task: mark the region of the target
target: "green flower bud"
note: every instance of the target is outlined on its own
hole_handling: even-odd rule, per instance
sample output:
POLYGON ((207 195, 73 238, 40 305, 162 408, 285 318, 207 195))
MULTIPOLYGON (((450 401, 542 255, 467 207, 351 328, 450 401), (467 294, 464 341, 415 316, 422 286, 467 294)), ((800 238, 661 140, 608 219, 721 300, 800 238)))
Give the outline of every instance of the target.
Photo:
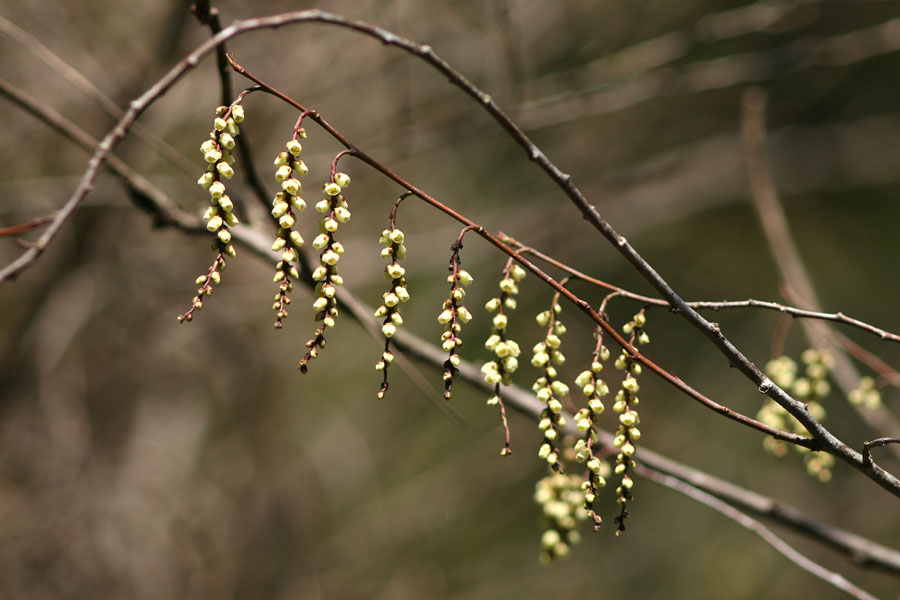
POLYGON ((297 157, 301 154, 302 150, 302 145, 296 140, 291 140, 286 143, 286 147, 289 153, 295 157, 297 157))
POLYGON ((326 183, 323 187, 323 192, 326 197, 332 197, 337 195, 340 193, 341 189, 339 185, 335 183, 326 183))
POLYGON ((244 121, 245 115, 243 106, 241 104, 237 104, 232 107, 232 117, 236 123, 240 123, 244 121))
POLYGON ((298 212, 302 212, 306 208, 306 204, 302 197, 297 195, 293 195, 290 199, 291 204, 298 212))
POLYGON ((334 174, 334 182, 342 188, 349 186, 350 182, 351 182, 350 178, 347 174, 340 172, 334 174))
POLYGON ((301 189, 301 185, 300 181, 292 177, 282 182, 282 189, 290 195, 294 195, 298 194, 301 189))
POLYGON ((275 177, 278 182, 282 182, 291 177, 292 169, 287 165, 282 165, 276 170, 275 177))
POLYGON ((275 203, 271 211, 272 216, 275 218, 279 218, 287 213, 289 209, 289 204, 285 202, 282 201, 275 203))
POLYGON ((350 211, 347 208, 337 207, 334 212, 336 219, 342 223, 346 223, 350 219, 351 215, 350 211))

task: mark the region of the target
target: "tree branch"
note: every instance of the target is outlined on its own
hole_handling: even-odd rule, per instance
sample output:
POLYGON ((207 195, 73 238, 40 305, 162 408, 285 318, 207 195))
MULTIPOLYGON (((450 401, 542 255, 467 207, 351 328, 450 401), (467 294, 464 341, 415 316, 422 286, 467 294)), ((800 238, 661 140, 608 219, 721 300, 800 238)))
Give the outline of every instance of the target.
MULTIPOLYGON (((900 552, 822 522, 794 508, 677 462, 647 449, 641 449, 639 463, 668 476, 674 477, 756 515, 765 517, 788 527, 845 555, 858 565, 900 575, 900 552)), ((140 190, 147 202, 133 198, 140 208, 150 213, 158 225, 175 227, 187 233, 208 234, 199 220, 181 209, 164 194, 117 159, 112 156, 106 166, 131 190, 140 190)), ((94 142, 90 136, 51 109, 0 80, 0 91, 65 137, 89 152, 94 142)), ((401 329, 392 340, 402 352, 419 359, 437 369, 441 369, 446 356, 442 350, 401 329)), ((234 230, 236 241, 263 260, 272 261, 274 257, 267 234, 248 226, 236 226, 234 230)), ((543 406, 531 393, 512 385, 504 393, 511 407, 534 420, 538 418, 543 406)), ((371 311, 345 288, 338 291, 342 306, 364 327, 372 326, 371 311)), ((460 378, 490 394, 494 388, 485 384, 478 367, 467 361, 461 361, 460 378)), ((604 431, 599 431, 601 443, 611 446, 612 435, 604 431)), ((569 433, 574 433, 573 419, 568 418, 569 433)), ((307 277, 303 283, 311 284, 307 277)))

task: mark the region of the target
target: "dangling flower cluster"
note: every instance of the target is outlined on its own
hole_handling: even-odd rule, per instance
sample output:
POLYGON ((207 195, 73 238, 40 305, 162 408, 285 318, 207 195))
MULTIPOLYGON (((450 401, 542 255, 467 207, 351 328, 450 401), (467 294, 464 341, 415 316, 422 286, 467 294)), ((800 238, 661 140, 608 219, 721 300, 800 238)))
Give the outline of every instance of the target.
POLYGON ((473 283, 473 278, 468 271, 460 268, 461 262, 459 254, 462 247, 462 239, 465 233, 471 227, 466 227, 460 233, 456 241, 453 245, 447 281, 451 286, 448 298, 443 302, 442 311, 436 320, 445 327, 441 339, 443 351, 448 352, 448 358, 443 365, 444 369, 443 378, 445 389, 443 396, 448 400, 452 397, 452 385, 453 379, 458 373, 458 367, 461 361, 457 351, 463 342, 460 336, 462 325, 471 320, 472 315, 462 303, 466 293, 464 288, 473 283))
POLYGON ((382 331, 385 338, 384 350, 381 359, 376 363, 375 369, 383 372, 383 381, 377 397, 383 398, 388 389, 388 369, 394 358, 390 350, 390 341, 396 331, 403 321, 400 311, 399 305, 408 301, 410 297, 405 276, 405 269, 398 263, 406 257, 406 248, 403 243, 405 238, 403 231, 395 226, 396 206, 392 213, 389 228, 382 231, 380 243, 384 247, 381 252, 381 256, 391 261, 385 268, 385 278, 391 280, 390 291, 383 293, 383 303, 376 311, 374 317, 383 318, 382 331))
POLYGON ((217 235, 212 244, 212 250, 216 252, 216 257, 205 275, 198 276, 195 283, 200 286, 189 310, 178 316, 179 322, 192 321, 193 311, 202 309, 204 297, 213 294, 213 284, 219 284, 221 280, 221 273, 226 267, 225 256, 236 257, 236 252, 231 242, 232 236, 229 227, 238 224, 239 220, 233 212, 234 204, 227 194, 223 180, 230 179, 233 175, 234 158, 231 151, 235 146, 235 138, 239 133, 238 123, 244 121, 244 110, 241 104, 235 103, 229 107, 221 106, 216 109, 216 116, 210 138, 201 145, 200 149, 209 168, 198 180, 198 184, 210 193, 210 205, 204 215, 208 230, 217 235))
POLYGON ((876 386, 876 382, 872 377, 866 376, 861 377, 857 388, 851 391, 848 396, 850 403, 854 405, 863 405, 867 408, 872 409, 881 405, 881 395, 876 386))
MULTIPOLYGON (((826 353, 813 349, 808 349, 803 352, 801 359, 805 365, 805 376, 797 378, 798 366, 790 357, 782 356, 772 360, 766 366, 766 373, 780 387, 788 391, 796 398, 806 403, 811 415, 818 420, 825 419, 826 413, 820 401, 831 392, 826 376, 833 365, 833 359, 826 353)), ((761 421, 776 428, 800 434, 807 433, 804 427, 792 416, 778 404, 769 399, 763 404, 756 417, 761 421)), ((831 479, 834 456, 823 452, 810 452, 807 448, 796 447, 803 455, 808 473, 823 483, 831 479)), ((788 444, 767 436, 763 442, 764 449, 780 457, 787 455, 788 444)))
POLYGON ((569 392, 569 387, 558 378, 557 366, 565 363, 565 357, 560 350, 562 336, 566 330, 565 325, 556 317, 562 310, 558 302, 559 294, 553 297, 552 308, 537 315, 536 320, 538 324, 547 328, 544 341, 537 344, 533 347, 532 365, 543 370, 543 375, 536 380, 532 387, 538 399, 547 404, 541 413, 538 427, 543 433, 543 440, 538 453, 539 457, 545 460, 555 471, 562 471, 562 466, 559 461, 559 452, 560 428, 566 423, 562 413, 563 406, 561 401, 569 392))
POLYGON ((490 299, 485 306, 488 312, 494 313, 491 332, 485 343, 485 348, 494 354, 496 359, 485 363, 482 368, 486 383, 494 386, 493 394, 488 398, 487 405, 499 405, 506 436, 505 446, 501 451, 502 457, 511 454, 509 430, 500 390, 501 384, 508 386, 511 382, 511 375, 518 369, 518 357, 521 352, 519 344, 507 336, 508 317, 504 310, 514 310, 517 304, 515 296, 519 293, 518 283, 526 276, 526 271, 510 259, 504 269, 502 278, 499 284, 501 295, 490 299))
POLYGON ((323 199, 316 203, 315 209, 323 215, 318 224, 319 233, 311 244, 315 249, 320 250, 320 265, 315 268, 311 278, 316 282, 314 308, 317 321, 322 321, 322 325, 315 331, 315 336, 306 342, 306 346, 309 350, 300 363, 300 372, 307 373, 309 361, 317 357, 319 350, 325 346, 325 330, 334 327, 338 313, 337 302, 335 298, 336 288, 342 285, 343 279, 338 273, 337 264, 344 252, 343 244, 335 240, 334 235, 341 223, 346 223, 351 217, 347 202, 340 191, 350 184, 350 178, 346 174, 333 172, 329 182, 323 184, 323 199))
MULTIPOLYGON (((642 372, 641 364, 634 360, 625 350, 614 362, 616 369, 625 371, 625 377, 615 397, 613 411, 619 415, 619 424, 612 444, 619 450, 616 459, 615 473, 621 476, 620 483, 616 490, 620 513, 614 518, 617 526, 616 535, 621 535, 625 530, 625 520, 630 516, 626 506, 633 498, 631 491, 634 482, 631 476, 636 464, 632 457, 636 451, 635 443, 641 438, 641 433, 637 426, 640 421, 636 407, 639 403, 639 386, 637 378, 642 372)), ((631 342, 648 343, 650 338, 643 329, 646 322, 646 317, 643 310, 622 327, 624 332, 631 335, 631 342)))
POLYGON ((547 526, 541 537, 541 548, 540 561, 546 564, 557 558, 564 558, 570 554, 570 546, 580 542, 580 534, 577 529, 579 523, 587 518, 588 514, 584 507, 584 498, 581 488, 581 480, 579 476, 559 473, 551 473, 536 483, 533 499, 541 507, 547 526))
POLYGON ((591 367, 581 372, 575 380, 576 385, 580 387, 587 401, 587 407, 579 409, 575 416, 577 430, 584 434, 574 444, 575 459, 587 467, 587 477, 582 483, 585 508, 594 522, 594 531, 598 530, 603 520, 595 510, 594 503, 599 489, 607 484, 601 470, 607 464, 593 455, 593 448, 597 441, 596 419, 605 409, 600 398, 609 394, 608 385, 597 376, 603 368, 603 361, 609 360, 610 352, 602 343, 602 329, 598 328, 594 331, 597 342, 593 352, 591 367))
POLYGON ((288 315, 287 306, 291 301, 288 295, 293 289, 293 280, 299 279, 299 272, 294 264, 299 258, 300 247, 305 243, 300 233, 293 229, 296 222, 296 213, 302 212, 307 206, 300 194, 302 189, 299 179, 309 171, 303 161, 299 159, 302 147, 297 138, 299 134, 295 133, 291 140, 286 143, 287 150, 279 153, 274 162, 276 168, 275 179, 281 183, 282 189, 274 196, 271 214, 279 222, 275 240, 272 246, 273 251, 282 251, 281 259, 276 265, 275 283, 279 285, 279 290, 274 299, 273 309, 276 314, 275 328, 282 328, 282 320, 288 315))

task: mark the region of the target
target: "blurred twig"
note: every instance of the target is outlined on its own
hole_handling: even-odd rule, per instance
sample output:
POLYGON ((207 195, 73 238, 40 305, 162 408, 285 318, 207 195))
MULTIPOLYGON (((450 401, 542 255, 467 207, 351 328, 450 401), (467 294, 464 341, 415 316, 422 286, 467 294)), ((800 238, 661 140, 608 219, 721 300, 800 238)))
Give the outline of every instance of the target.
POLYGON ((637 471, 642 476, 663 486, 678 492, 716 511, 747 529, 755 533, 773 548, 796 565, 829 584, 856 598, 863 600, 877 600, 875 597, 858 587, 836 572, 828 570, 799 552, 758 521, 715 497, 677 478, 641 465, 637 471))
MULTIPOLYGON (((744 95, 742 105, 742 135, 747 176, 751 191, 751 199, 760 221, 772 255, 778 267, 791 300, 799 303, 812 310, 819 310, 820 304, 814 287, 791 234, 789 224, 778 195, 766 154, 766 94, 760 88, 751 88, 744 95)), ((845 396, 858 387, 860 376, 839 342, 835 341, 831 325, 821 321, 800 321, 804 331, 812 346, 827 351, 834 359, 833 375, 845 396)), ((891 435, 900 432, 900 423, 892 413, 882 406, 873 408, 854 406, 857 413, 875 432, 886 432, 891 435)), ((900 449, 893 453, 900 458, 900 449)))
MULTIPOLYGON (((124 111, 108 96, 89 80, 54 53, 35 37, 0 15, 0 30, 17 41, 97 104, 110 118, 119 119, 124 115, 124 111)), ((133 128, 136 137, 163 156, 172 164, 187 174, 191 174, 195 171, 192 163, 184 156, 150 130, 136 122, 133 128)))

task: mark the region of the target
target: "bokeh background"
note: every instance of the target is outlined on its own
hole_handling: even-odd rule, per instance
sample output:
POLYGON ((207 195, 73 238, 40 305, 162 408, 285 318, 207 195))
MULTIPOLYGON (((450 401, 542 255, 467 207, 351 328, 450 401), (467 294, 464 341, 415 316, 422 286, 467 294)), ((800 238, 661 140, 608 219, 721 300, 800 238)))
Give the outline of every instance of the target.
MULTIPOLYGON (((177 324, 211 258, 207 239, 154 227, 113 178, 102 174, 93 193, 42 258, 16 280, 0 286, 0 598, 677 598, 844 597, 786 561, 761 540, 703 506, 640 479, 626 536, 613 536, 613 490, 604 495, 605 530, 585 538, 569 560, 543 568, 537 561, 541 524, 531 491, 545 470, 535 455, 540 437, 529 418, 511 415, 514 456, 502 461, 500 420, 479 391, 457 384, 450 418, 435 400, 441 373, 426 364, 416 366, 432 385, 426 389, 395 367, 388 399, 377 402, 379 341, 351 319, 341 319, 320 359, 301 377, 295 366, 314 327, 308 292, 299 289, 284 331, 271 329, 272 264, 244 252, 229 264, 224 283, 191 325, 177 324)), ((881 1, 519 1, 338 1, 322 8, 372 22, 430 46, 502 105, 612 222, 686 299, 780 299, 780 275, 753 212, 741 158, 741 94, 755 85, 769 93, 769 156, 793 234, 825 310, 844 312, 898 332, 900 187, 900 5, 881 1)), ((504 231, 593 275, 642 293, 651 291, 478 106, 415 58, 352 33, 316 24, 245 35, 228 46, 242 64, 324 116, 353 141, 400 174, 490 229, 504 231)), ((208 36, 182 0, 3 0, 0 4, 0 77, 39 98, 99 138, 116 122, 79 85, 48 66, 8 23, 22 29, 123 107, 208 36)), ((816 517, 896 548, 900 533, 896 499, 842 464, 825 486, 808 477, 797 454, 780 461, 762 451, 760 436, 714 415, 650 376, 642 378, 642 441, 648 448, 802 508, 816 517)), ((116 153, 187 209, 200 215, 206 199, 194 182, 203 167, 198 150, 220 96, 214 61, 209 57, 141 117, 140 123, 186 158, 172 161, 133 134, 116 153)), ((73 191, 88 156, 5 99, 0 99, 0 227, 52 213, 73 191)), ((754 415, 762 396, 680 318, 656 309, 650 313, 648 355, 715 400, 754 415)), ((460 225, 411 199, 401 209, 412 298, 405 311, 408 329, 436 341, 449 249, 460 225)), ((360 163, 346 162, 354 219, 339 231, 348 249, 341 268, 349 289, 371 305, 384 289, 377 239, 399 190, 360 163)), ((272 158, 287 138, 297 115, 270 97, 251 95, 245 132, 267 182, 272 158)), ((766 363, 782 323, 777 314, 748 310, 716 314, 725 332, 755 361, 766 363)), ((896 597, 898 578, 857 568, 840 556, 776 527, 792 544, 880 597, 896 597)), ((467 304, 475 309, 494 294, 504 259, 473 236, 462 255, 476 279, 467 304)), ((539 339, 533 315, 547 307, 551 294, 531 278, 524 284, 512 331, 525 350, 539 339)), ((890 432, 870 429, 838 394, 831 395, 826 424, 853 445, 890 432)), ((311 124, 304 152, 314 191, 340 146, 311 124)), ((592 327, 581 315, 565 310, 571 377, 589 357, 592 327)), ((314 6, 307 1, 221 2, 222 22, 314 6)), ((482 362, 489 320, 480 309, 468 329, 467 359, 482 362)), ((841 330, 893 366, 899 349, 858 331, 841 330)), ((783 349, 796 358, 808 343, 796 323, 784 333, 783 349)), ((613 320, 625 322, 638 306, 619 300, 610 309, 613 320)), ((2 238, 0 260, 5 265, 21 252, 12 238, 2 238)), ((238 175, 229 189, 247 205, 255 202, 238 175)), ((574 289, 595 303, 603 293, 576 283, 574 289)), ((885 406, 897 409, 897 389, 883 388, 885 406)), ((517 382, 528 387, 536 372, 523 366, 517 382)), ((882 464, 898 473, 900 465, 884 450, 882 464)), ((269 231, 254 205, 248 219, 269 231)))

